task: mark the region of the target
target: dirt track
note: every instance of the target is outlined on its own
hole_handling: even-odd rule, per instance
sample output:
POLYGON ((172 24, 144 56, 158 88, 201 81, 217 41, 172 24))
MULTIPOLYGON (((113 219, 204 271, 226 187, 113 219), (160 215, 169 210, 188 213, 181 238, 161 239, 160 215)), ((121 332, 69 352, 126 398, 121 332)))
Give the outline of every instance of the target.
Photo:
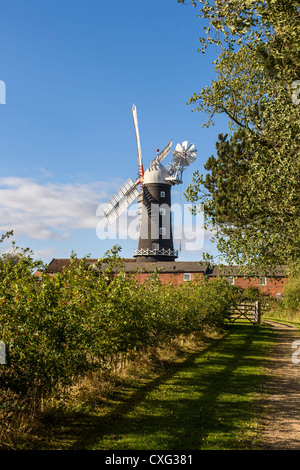
MULTIPOLYGON (((263 445, 260 447, 265 450, 300 450, 300 364, 294 364, 292 361, 292 354, 297 352, 300 347, 294 348, 292 346, 294 341, 300 340, 300 333, 296 328, 289 326, 267 321, 268 324, 275 328, 277 335, 276 347, 268 365, 268 372, 272 372, 268 386, 268 395, 263 401, 263 405, 267 407, 268 415, 263 424, 263 433, 262 431, 263 445)), ((300 350, 298 357, 300 362, 300 350)))

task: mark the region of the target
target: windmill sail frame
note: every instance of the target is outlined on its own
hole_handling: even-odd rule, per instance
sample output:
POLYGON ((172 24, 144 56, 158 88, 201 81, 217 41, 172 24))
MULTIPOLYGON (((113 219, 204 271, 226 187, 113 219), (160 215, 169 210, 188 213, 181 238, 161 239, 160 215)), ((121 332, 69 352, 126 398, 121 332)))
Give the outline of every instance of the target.
POLYGON ((138 197, 139 193, 137 189, 137 184, 133 182, 131 178, 128 178, 125 182, 116 192, 103 207, 103 211, 110 224, 114 222, 131 204, 134 200, 138 197))
POLYGON ((139 174, 140 178, 142 178, 144 173, 143 165, 141 148, 140 141, 137 116, 136 106, 134 105, 133 104, 132 111, 133 119, 134 123, 136 138, 137 148, 138 158, 138 162, 139 174))

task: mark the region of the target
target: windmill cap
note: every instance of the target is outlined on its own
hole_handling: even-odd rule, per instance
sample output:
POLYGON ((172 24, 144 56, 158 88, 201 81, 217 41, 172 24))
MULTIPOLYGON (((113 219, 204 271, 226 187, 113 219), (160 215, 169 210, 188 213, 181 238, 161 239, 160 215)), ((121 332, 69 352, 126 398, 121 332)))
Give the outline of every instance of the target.
POLYGON ((144 184, 159 183, 166 184, 170 184, 170 182, 165 180, 169 175, 168 171, 165 168, 159 161, 154 161, 152 165, 145 171, 144 176, 144 184))

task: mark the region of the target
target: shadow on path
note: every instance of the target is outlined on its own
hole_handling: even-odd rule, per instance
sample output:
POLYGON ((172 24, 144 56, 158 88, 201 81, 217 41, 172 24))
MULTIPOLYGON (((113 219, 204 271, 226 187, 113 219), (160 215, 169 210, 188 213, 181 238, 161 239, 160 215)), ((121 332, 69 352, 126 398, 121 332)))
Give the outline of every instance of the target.
MULTIPOLYGON (((261 330, 251 325, 236 325, 231 330, 230 341, 225 338, 215 340, 204 351, 191 353, 184 362, 170 366, 160 376, 140 387, 104 416, 82 415, 77 425, 73 421, 70 427, 66 426, 62 432, 64 442, 68 437, 69 449, 133 449, 137 450, 158 449, 162 450, 199 449, 208 445, 207 441, 212 433, 225 441, 225 448, 238 448, 245 445, 246 436, 242 435, 238 439, 238 434, 245 431, 244 425, 252 418, 253 409, 249 409, 247 396, 258 391, 262 378, 251 371, 261 364, 262 359, 258 352, 259 348, 253 346, 253 341, 270 334, 267 329, 261 330), (233 340, 233 330, 237 332, 233 340)), ((213 448, 220 444, 211 442, 209 445, 213 448)))

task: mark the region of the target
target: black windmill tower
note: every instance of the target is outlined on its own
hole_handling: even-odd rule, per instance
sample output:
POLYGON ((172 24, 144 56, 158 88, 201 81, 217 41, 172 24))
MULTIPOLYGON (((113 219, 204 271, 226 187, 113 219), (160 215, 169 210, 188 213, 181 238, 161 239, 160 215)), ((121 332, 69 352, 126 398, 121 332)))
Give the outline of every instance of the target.
POLYGON ((136 199, 138 204, 139 224, 139 241, 138 248, 134 251, 133 256, 142 261, 174 261, 178 256, 178 251, 174 249, 172 228, 171 207, 171 187, 182 183, 182 174, 185 168, 195 161, 197 151, 193 144, 188 145, 187 141, 176 145, 173 155, 173 159, 164 167, 161 162, 169 154, 172 144, 172 139, 161 153, 157 149, 157 155, 144 172, 141 150, 136 108, 133 104, 132 112, 135 129, 137 145, 139 177, 135 182, 130 178, 125 182, 103 207, 104 213, 109 223, 113 223, 136 199), (140 193, 137 188, 139 185, 141 189, 140 193))

